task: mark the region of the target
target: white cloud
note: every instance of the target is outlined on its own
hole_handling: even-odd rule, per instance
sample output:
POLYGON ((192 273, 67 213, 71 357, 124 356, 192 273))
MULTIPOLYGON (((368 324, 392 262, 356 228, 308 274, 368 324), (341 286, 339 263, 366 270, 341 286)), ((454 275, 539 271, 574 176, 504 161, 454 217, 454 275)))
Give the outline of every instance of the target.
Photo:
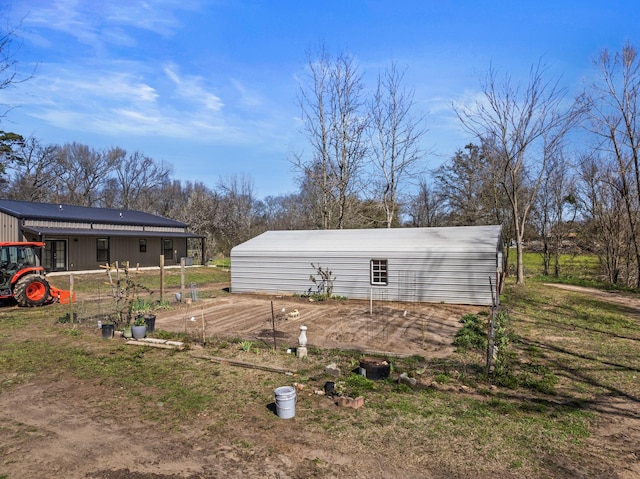
POLYGON ((28 39, 36 46, 45 48, 43 57, 51 59, 40 64, 33 78, 8 90, 0 90, 0 104, 21 105, 20 113, 41 130, 57 128, 80 139, 86 134, 104 137, 115 142, 126 137, 175 138, 201 144, 273 144, 276 136, 280 140, 288 129, 277 116, 277 109, 269 105, 269 96, 247 86, 246 79, 226 79, 214 74, 205 77, 201 71, 191 73, 182 58, 176 41, 165 42, 160 37, 150 50, 144 42, 151 38, 146 32, 169 37, 183 27, 175 18, 179 10, 200 8, 202 3, 180 0, 147 0, 139 3, 126 0, 24 0, 19 5, 30 33, 28 39))
MULTIPOLYGON (((48 64, 39 66, 39 73, 25 85, 25 89, 19 88, 18 92, 20 104, 33 106, 58 105, 65 105, 80 109, 84 105, 92 103, 121 101, 136 104, 153 103, 158 99, 159 95, 155 88, 132 73, 113 71, 101 71, 88 67, 74 68, 70 65, 62 67, 55 65, 48 64)), ((15 89, 11 95, 16 96, 15 89)), ((9 92, 0 92, 4 94, 9 92)))
MULTIPOLYGON (((0 104, 12 103, 21 105, 25 114, 61 129, 82 131, 113 136, 124 134, 189 139, 199 142, 216 141, 232 142, 247 138, 240 125, 230 124, 222 115, 223 103, 218 96, 206 90, 201 78, 191 76, 182 78, 171 68, 165 69, 166 77, 153 72, 146 75, 121 71, 102 71, 86 67, 59 66, 48 64, 41 66, 39 75, 28 82, 11 90, 0 90, 0 104), (163 81, 168 77, 170 82, 163 81)), ((128 62, 119 66, 131 72, 144 70, 143 66, 128 62)))
MULTIPOLYGON (((82 0, 23 0, 14 7, 18 18, 23 18, 26 26, 57 31, 71 36, 80 42, 98 49, 102 48, 107 44, 131 46, 136 44, 135 34, 126 32, 131 28, 148 31, 164 37, 171 37, 182 25, 173 12, 177 10, 198 10, 202 2, 195 0, 184 1, 174 0, 149 0, 142 2, 127 0, 90 1, 82 0)), ((39 43, 43 46, 45 37, 39 35, 39 43)))
POLYGON ((242 83, 239 80, 231 79, 232 84, 240 96, 239 102, 243 105, 247 107, 252 108, 257 107, 263 105, 264 101, 260 94, 250 90, 242 83))
POLYGON ((221 99, 216 95, 208 91, 202 86, 203 80, 201 77, 191 76, 180 77, 176 70, 178 68, 174 65, 167 65, 164 69, 165 73, 174 84, 176 88, 176 93, 182 97, 195 103, 199 103, 209 110, 214 111, 220 111, 224 105, 221 99))

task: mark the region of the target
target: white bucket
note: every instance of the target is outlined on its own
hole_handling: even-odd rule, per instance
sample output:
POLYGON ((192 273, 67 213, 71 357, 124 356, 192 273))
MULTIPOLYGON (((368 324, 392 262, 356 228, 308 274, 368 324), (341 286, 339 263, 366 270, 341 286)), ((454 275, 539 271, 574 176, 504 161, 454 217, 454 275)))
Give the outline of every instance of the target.
POLYGON ((275 400, 277 415, 283 419, 293 418, 295 416, 296 394, 295 388, 290 386, 283 386, 275 389, 275 400))

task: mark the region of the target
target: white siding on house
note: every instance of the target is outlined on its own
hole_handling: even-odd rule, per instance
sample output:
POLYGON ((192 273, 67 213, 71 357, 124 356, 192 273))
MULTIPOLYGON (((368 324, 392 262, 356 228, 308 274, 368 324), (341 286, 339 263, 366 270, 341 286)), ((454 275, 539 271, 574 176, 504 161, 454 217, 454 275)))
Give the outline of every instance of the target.
POLYGON ((497 274, 501 269, 501 226, 480 226, 475 227, 423 228, 299 231, 270 231, 233 248, 231 252, 231 292, 302 293, 315 288, 309 277, 317 272, 310 264, 330 269, 335 279, 333 293, 339 296, 367 299, 373 295, 374 299, 397 301, 443 302, 450 303, 487 305, 492 303, 491 280, 495 291, 497 274), (388 260, 388 285, 372 285, 370 281, 370 263, 372 259, 388 260))

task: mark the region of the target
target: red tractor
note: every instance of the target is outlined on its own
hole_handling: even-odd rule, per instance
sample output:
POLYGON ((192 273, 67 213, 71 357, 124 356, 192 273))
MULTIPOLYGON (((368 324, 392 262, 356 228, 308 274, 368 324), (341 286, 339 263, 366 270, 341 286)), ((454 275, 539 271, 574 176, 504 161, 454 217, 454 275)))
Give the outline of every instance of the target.
POLYGON ((0 299, 14 298, 20 306, 29 307, 40 306, 55 302, 66 304, 75 301, 75 294, 72 295, 69 291, 60 290, 50 285, 44 276, 44 269, 40 264, 39 253, 45 244, 41 242, 0 242, 0 299))

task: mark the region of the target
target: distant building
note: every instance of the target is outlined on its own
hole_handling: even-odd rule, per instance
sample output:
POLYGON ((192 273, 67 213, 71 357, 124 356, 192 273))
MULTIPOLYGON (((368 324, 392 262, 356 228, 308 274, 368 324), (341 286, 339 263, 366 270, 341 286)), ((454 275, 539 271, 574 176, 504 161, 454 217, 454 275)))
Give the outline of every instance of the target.
POLYGON ((414 302, 440 302, 458 304, 491 305, 502 277, 503 263, 501 226, 471 226, 467 227, 281 231, 269 231, 231 249, 231 293, 255 292, 277 294, 285 293, 302 294, 314 291, 318 285, 309 279, 318 272, 314 267, 328 268, 335 279, 333 283, 333 294, 350 298, 414 302))
MULTIPOLYGON (((166 265, 179 264, 182 257, 187 257, 187 239, 202 237, 188 232, 186 224, 158 216, 138 211, 28 202, 0 199, 0 241, 41 241, 46 243, 42 260, 45 271, 74 271, 96 269, 108 263, 129 261, 130 265, 158 266, 162 254, 166 265)), ((202 246, 199 253, 201 258, 202 246)))

